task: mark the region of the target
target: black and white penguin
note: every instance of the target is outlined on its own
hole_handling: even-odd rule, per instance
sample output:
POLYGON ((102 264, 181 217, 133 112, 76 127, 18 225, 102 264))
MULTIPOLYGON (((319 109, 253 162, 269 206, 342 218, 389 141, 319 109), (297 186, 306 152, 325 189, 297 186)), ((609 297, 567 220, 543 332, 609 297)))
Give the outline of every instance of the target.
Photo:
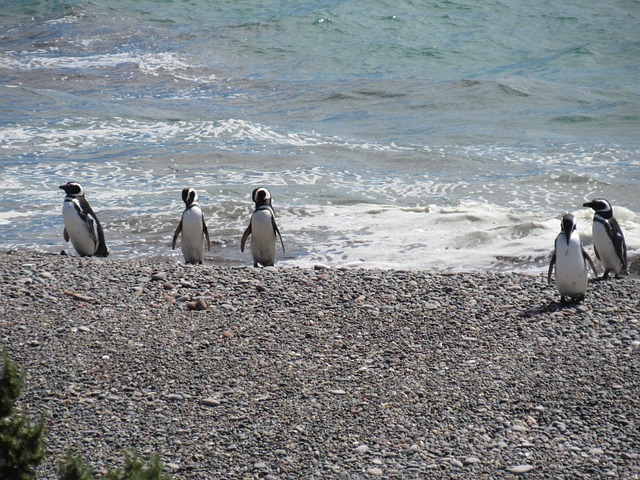
POLYGON ((261 187, 253 190, 252 195, 252 199, 255 204, 255 210, 251 216, 250 222, 243 235, 241 241, 241 250, 243 253, 246 241, 250 235, 252 236, 251 243, 251 251, 255 268, 259 265, 266 266, 272 266, 275 264, 276 252, 276 235, 280 237, 283 252, 285 252, 284 244, 275 220, 275 215, 272 205, 272 198, 268 189, 261 187))
POLYGON ((565 302, 567 296, 576 301, 582 300, 586 293, 588 281, 588 273, 587 262, 591 267, 597 278, 597 271, 592 259, 583 247, 577 231, 577 224, 573 215, 568 213, 563 216, 561 223, 561 233, 555 238, 554 250, 550 263, 548 273, 548 283, 550 283, 554 264, 556 268, 556 273, 555 277, 557 289, 561 296, 561 302, 565 302))
POLYGON ((182 198, 186 206, 179 223, 175 231, 172 242, 172 249, 175 249, 177 238, 182 231, 181 240, 181 248, 186 263, 195 264, 202 264, 204 259, 204 249, 203 240, 206 239, 207 246, 207 250, 210 251, 210 239, 203 212, 198 201, 198 196, 196 191, 192 188, 184 188, 182 191, 182 198))
POLYGON ((66 242, 70 241, 79 255, 84 256, 98 256, 105 257, 109 255, 109 250, 106 245, 102 227, 98 219, 85 197, 82 186, 78 183, 73 182, 69 182, 58 187, 66 192, 62 208, 62 212, 64 224, 63 236, 66 242))
POLYGON ((624 236, 621 228, 613 215, 613 210, 611 205, 606 199, 600 198, 596 198, 589 202, 582 205, 588 207, 595 211, 592 227, 594 250, 597 258, 602 262, 604 269, 604 273, 602 279, 607 279, 610 272, 613 272, 617 279, 621 273, 628 274, 627 248, 624 236))

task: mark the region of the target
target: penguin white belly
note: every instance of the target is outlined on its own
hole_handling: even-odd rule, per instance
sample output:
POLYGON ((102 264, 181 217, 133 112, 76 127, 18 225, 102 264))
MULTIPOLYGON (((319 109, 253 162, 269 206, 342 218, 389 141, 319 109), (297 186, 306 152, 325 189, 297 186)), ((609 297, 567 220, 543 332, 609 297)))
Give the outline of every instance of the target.
POLYGON ((258 263, 264 266, 272 266, 275 264, 276 250, 276 234, 273 227, 271 211, 265 210, 258 210, 252 215, 251 222, 251 252, 254 263, 258 263))
POLYGON ((556 285, 560 295, 575 297, 582 296, 586 293, 588 280, 588 272, 585 260, 582 253, 582 247, 578 238, 571 238, 568 245, 567 244, 564 235, 560 235, 556 241, 555 245, 556 253, 556 285))
POLYGON ((623 265, 615 250, 614 245, 607 232, 605 225, 598 221, 594 221, 592 230, 594 246, 597 250, 601 262, 605 270, 612 271, 616 274, 618 274, 622 271, 623 265))
POLYGON ((62 212, 65 229, 73 246, 78 253, 83 256, 87 256, 94 255, 98 247, 98 242, 94 239, 98 238, 97 226, 93 224, 94 231, 91 233, 91 227, 82 219, 73 203, 69 201, 63 202, 62 212))
POLYGON ((185 211, 182 218, 181 245, 182 252, 187 263, 198 264, 203 262, 204 258, 203 224, 202 219, 202 212, 200 208, 193 206, 185 211))

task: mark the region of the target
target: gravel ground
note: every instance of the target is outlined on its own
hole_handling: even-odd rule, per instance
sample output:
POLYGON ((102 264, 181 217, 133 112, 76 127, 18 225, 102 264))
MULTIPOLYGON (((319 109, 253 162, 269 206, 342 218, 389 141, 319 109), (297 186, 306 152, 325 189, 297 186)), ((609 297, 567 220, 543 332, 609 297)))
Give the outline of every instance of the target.
POLYGON ((158 453, 173 479, 468 478, 640 478, 640 282, 635 277, 591 283, 584 304, 560 305, 554 286, 548 286, 543 275, 420 272, 310 268, 259 269, 177 265, 172 263, 76 257, 25 252, 0 252, 0 344, 28 374, 20 404, 33 414, 46 413, 49 457, 38 478, 55 479, 55 463, 70 447, 97 469, 121 464, 124 452, 158 453))

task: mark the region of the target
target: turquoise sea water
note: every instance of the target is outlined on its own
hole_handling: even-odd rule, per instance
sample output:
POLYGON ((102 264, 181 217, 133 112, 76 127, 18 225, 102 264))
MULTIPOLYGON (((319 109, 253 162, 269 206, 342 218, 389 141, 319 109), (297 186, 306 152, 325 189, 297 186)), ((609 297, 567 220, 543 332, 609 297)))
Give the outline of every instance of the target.
POLYGON ((580 206, 587 199, 602 195, 610 200, 626 233, 636 272, 640 242, 640 2, 460 1, 341 1, 319 2, 263 1, 73 1, 0 1, 0 248, 32 248, 56 253, 64 247, 60 209, 63 195, 57 186, 72 179, 81 182, 104 227, 113 256, 182 258, 179 251, 170 251, 171 236, 182 211, 180 192, 185 185, 197 188, 215 243, 207 259, 214 263, 251 264, 249 254, 239 252, 239 241, 251 211, 250 190, 261 184, 271 189, 287 253, 279 259, 285 265, 331 264, 367 267, 534 270, 544 269, 564 211, 575 212, 585 244, 590 242, 590 212, 580 206))

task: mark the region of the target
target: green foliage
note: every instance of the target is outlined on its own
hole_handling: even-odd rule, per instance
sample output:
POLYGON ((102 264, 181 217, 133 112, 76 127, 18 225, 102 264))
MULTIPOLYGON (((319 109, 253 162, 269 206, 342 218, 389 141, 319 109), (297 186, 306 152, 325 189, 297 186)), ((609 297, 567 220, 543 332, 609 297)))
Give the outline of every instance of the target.
POLYGON ((20 394, 24 378, 24 374, 19 373, 17 368, 14 362, 10 360, 8 354, 4 351, 3 358, 3 367, 2 374, 0 377, 0 418, 9 417, 13 412, 15 402, 20 394))
MULTIPOLYGON (((148 467, 136 454, 125 454, 125 464, 123 469, 113 470, 109 470, 103 480, 170 480, 170 476, 166 475, 162 473, 162 465, 157 454, 150 457, 148 467)), ((94 480, 94 476, 90 468, 84 464, 80 458, 74 456, 71 452, 67 452, 67 456, 65 461, 58 464, 58 473, 60 480, 94 480)))
POLYGON ((67 451, 66 460, 58 463, 58 475, 61 480, 93 480, 94 478, 93 473, 90 467, 83 463, 81 458, 74 456, 71 451, 67 451))
POLYGON ((39 422, 33 423, 26 413, 18 414, 14 413, 14 404, 20 394, 25 374, 19 374, 15 363, 10 360, 5 351, 2 374, 0 378, 0 478, 8 480, 30 480, 36 478, 35 469, 44 459, 45 455, 44 430, 45 420, 41 417, 39 422))
POLYGON ((107 475, 107 480, 170 480, 170 476, 166 475, 162 473, 162 465, 158 456, 156 455, 152 455, 149 460, 149 466, 145 467, 144 463, 134 454, 125 454, 125 465, 123 470, 113 471, 109 471, 107 475))

